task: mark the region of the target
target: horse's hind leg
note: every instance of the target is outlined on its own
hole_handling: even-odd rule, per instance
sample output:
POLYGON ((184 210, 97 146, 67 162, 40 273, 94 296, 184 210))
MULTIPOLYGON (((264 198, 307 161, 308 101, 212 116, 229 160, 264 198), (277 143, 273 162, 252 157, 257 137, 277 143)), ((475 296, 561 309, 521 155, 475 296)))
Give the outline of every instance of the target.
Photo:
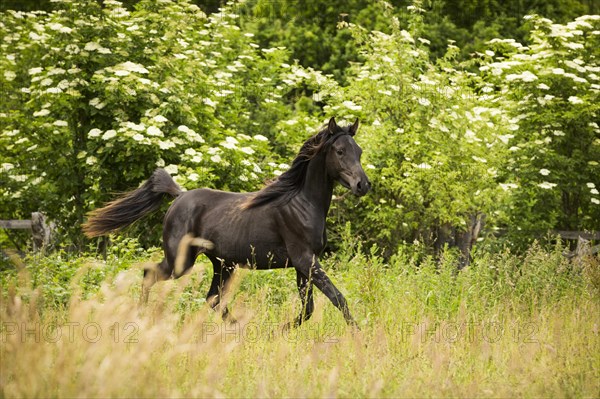
POLYGON ((174 263, 173 278, 177 279, 186 273, 194 264, 199 254, 214 248, 214 244, 210 241, 197 237, 195 237, 190 234, 187 234, 182 237, 178 244, 177 255, 176 259, 174 263))
POLYGON ((162 262, 152 265, 152 267, 145 268, 143 277, 142 286, 142 291, 140 301, 140 305, 145 305, 148 300, 149 292, 152 286, 158 282, 166 280, 171 277, 172 269, 169 265, 166 257, 162 262))
POLYGON ((231 316, 224 300, 223 301, 227 288, 228 282, 235 270, 234 266, 229 267, 222 264, 222 262, 218 259, 213 257, 209 257, 213 265, 214 272, 210 288, 207 294, 206 300, 213 310, 219 311, 220 309, 223 320, 235 322, 235 321, 231 316))
POLYGON ((165 257, 162 262, 158 264, 153 268, 144 269, 144 278, 142 286, 142 294, 140 302, 143 304, 147 303, 150 288, 157 282, 166 280, 170 278, 178 278, 185 274, 194 264, 197 257, 200 253, 213 248, 213 242, 199 238, 194 238, 191 234, 186 234, 178 240, 173 236, 169 237, 166 241, 165 246, 165 257))
POLYGON ((142 292, 140 302, 143 305, 147 304, 150 288, 159 281, 163 281, 171 278, 178 250, 178 240, 173 237, 171 237, 165 241, 163 245, 164 246, 165 258, 153 267, 144 269, 144 275, 142 285, 142 292))

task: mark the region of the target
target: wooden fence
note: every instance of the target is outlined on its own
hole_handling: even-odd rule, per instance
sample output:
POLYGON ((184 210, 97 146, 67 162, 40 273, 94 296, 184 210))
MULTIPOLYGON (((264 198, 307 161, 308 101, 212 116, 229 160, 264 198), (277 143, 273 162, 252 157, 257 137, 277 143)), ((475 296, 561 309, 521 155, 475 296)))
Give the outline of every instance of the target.
MULTIPOLYGON (((49 245, 52 237, 52 226, 47 224, 45 215, 40 212, 33 212, 30 220, 0 220, 0 228, 7 229, 30 229, 32 232, 34 251, 39 251, 49 245)), ((600 245, 590 246, 590 242, 600 240, 600 232, 578 231, 571 231, 555 230, 551 232, 564 240, 578 240, 576 249, 573 251, 565 251, 564 255, 569 258, 577 257, 588 254, 594 254, 600 252, 600 245)))

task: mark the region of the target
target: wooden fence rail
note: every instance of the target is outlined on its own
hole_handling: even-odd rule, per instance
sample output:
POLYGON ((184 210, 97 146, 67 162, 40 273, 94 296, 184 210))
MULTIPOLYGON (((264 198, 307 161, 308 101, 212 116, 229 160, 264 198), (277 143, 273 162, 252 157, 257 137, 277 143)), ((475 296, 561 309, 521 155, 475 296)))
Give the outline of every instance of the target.
POLYGON ((0 228, 7 229, 31 229, 32 232, 34 251, 39 251, 48 246, 50 243, 52 235, 52 227, 47 224, 45 215, 40 212, 32 212, 30 220, 0 220, 0 228))
POLYGON ((30 220, 0 220, 0 228, 9 229, 31 229, 32 227, 32 221, 30 220))
POLYGON ((555 230, 551 232, 561 237, 561 239, 572 240, 577 240, 580 238, 587 240, 600 240, 600 232, 576 231, 569 231, 555 230))

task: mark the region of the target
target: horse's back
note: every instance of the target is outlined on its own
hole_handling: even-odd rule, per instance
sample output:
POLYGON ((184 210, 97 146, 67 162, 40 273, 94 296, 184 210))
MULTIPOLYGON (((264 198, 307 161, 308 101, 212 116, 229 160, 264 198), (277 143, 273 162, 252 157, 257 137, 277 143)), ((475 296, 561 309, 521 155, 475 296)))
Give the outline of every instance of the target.
POLYGON ((180 197, 182 200, 193 201, 197 203, 215 203, 212 201, 220 201, 243 202, 255 193, 243 193, 224 191, 207 188, 197 188, 183 193, 180 197))
POLYGON ((236 213, 236 209, 252 194, 248 193, 239 193, 229 192, 205 188, 197 188, 183 193, 175 200, 165 215, 165 229, 172 224, 183 224, 186 230, 184 234, 191 233, 200 233, 197 229, 198 219, 202 219, 207 213, 219 214, 224 220, 236 213))
POLYGON ((215 248, 205 253, 232 263, 255 263, 251 266, 263 269, 280 267, 284 267, 287 260, 286 250, 278 230, 277 217, 277 211, 270 207, 262 207, 246 209, 243 205, 255 193, 236 193, 202 188, 186 192, 179 196, 168 211, 165 219, 163 236, 164 240, 173 239, 179 240, 184 234, 190 234, 213 242, 215 248))

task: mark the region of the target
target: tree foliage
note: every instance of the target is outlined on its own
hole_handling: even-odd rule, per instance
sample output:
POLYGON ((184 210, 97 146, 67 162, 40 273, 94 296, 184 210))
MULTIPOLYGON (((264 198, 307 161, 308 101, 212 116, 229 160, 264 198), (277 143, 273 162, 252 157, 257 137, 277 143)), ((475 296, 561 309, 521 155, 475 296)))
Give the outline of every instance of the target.
MULTIPOLYGON (((518 241, 548 229, 595 229, 600 221, 598 97, 598 16, 586 16, 562 25, 541 17, 527 18, 527 42, 498 38, 485 43, 464 62, 460 47, 443 42, 444 35, 461 34, 447 19, 432 27, 431 4, 424 2, 397 9, 386 3, 353 1, 348 15, 339 16, 340 4, 248 2, 232 3, 209 15, 188 1, 140 1, 131 11, 115 0, 103 2, 60 1, 51 12, 4 12, 0 28, 3 39, 0 48, 2 102, 0 106, 0 151, 2 162, 0 201, 2 219, 27 218, 31 211, 43 210, 58 223, 67 243, 83 244, 79 228, 86 212, 146 179, 157 166, 165 167, 184 188, 207 187, 238 191, 255 190, 282 172, 301 144, 331 115, 349 123, 358 117, 363 123, 356 140, 366 150, 363 162, 376 189, 359 201, 338 191, 332 214, 335 236, 342 237, 349 221, 351 231, 392 253, 404 243, 418 240, 437 245, 444 230, 458 235, 469 229, 474 216, 485 214, 488 230, 508 227, 518 241), (320 13, 324 21, 310 17, 320 13), (325 44, 322 35, 333 38, 325 44)), ((149 241, 158 236, 159 216, 138 227, 149 241)), ((479 26, 469 28, 489 30, 481 38, 499 33, 499 26, 479 26)))

